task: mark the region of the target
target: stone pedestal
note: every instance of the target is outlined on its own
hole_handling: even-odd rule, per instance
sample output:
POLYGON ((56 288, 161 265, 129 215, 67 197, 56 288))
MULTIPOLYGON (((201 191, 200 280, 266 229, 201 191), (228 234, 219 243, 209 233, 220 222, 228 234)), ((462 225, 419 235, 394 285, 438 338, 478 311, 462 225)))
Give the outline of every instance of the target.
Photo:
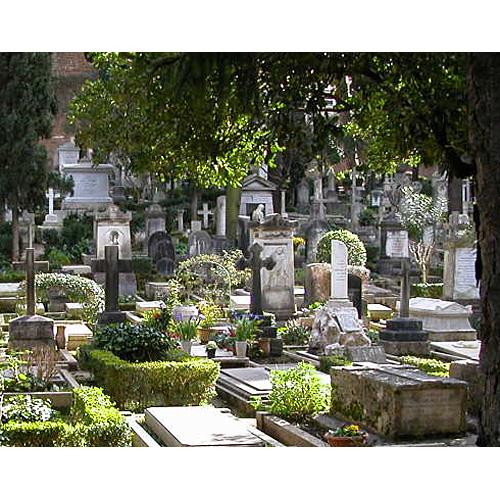
POLYGON ((328 263, 313 263, 307 265, 305 269, 305 304, 308 305, 318 301, 323 302, 328 300, 330 296, 331 265, 328 263))
POLYGON ((46 317, 35 315, 27 315, 16 318, 9 323, 9 346, 16 349, 30 348, 42 345, 47 345, 55 347, 54 328, 54 321, 46 317))
POLYGON ((428 333, 422 330, 422 321, 411 318, 398 318, 387 320, 385 329, 380 334, 380 344, 383 346, 386 353, 394 355, 405 355, 409 354, 421 356, 428 355, 429 351, 428 333))

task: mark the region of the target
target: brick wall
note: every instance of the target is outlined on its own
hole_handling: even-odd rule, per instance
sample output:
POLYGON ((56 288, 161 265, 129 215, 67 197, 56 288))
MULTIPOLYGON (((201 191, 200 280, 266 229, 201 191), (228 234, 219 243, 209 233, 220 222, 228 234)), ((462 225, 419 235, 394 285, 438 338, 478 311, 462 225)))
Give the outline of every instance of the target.
POLYGON ((49 163, 53 168, 57 168, 57 148, 64 143, 69 141, 74 134, 66 119, 69 101, 77 94, 85 80, 96 77, 92 65, 84 58, 84 53, 74 52, 58 52, 52 54, 53 73, 55 81, 58 111, 54 121, 51 137, 43 142, 47 149, 49 161, 49 163))

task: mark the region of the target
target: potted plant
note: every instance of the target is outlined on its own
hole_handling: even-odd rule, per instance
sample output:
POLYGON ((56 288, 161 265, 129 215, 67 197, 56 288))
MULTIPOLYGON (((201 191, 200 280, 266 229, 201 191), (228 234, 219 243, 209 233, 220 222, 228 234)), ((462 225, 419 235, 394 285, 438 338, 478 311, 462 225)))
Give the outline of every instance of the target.
POLYGON ((213 359, 215 356, 217 345, 215 341, 209 341, 206 346, 207 357, 211 359, 213 359))
POLYGON ((248 345, 248 341, 254 339, 256 335, 259 330, 259 321, 250 319, 245 317, 236 321, 234 327, 236 357, 245 357, 246 355, 248 345))
POLYGON ((337 429, 328 431, 324 436, 330 446, 337 447, 345 447, 362 446, 366 445, 367 439, 367 434, 361 430, 358 425, 350 424, 352 425, 345 425, 337 429))
POLYGON ((194 339, 197 337, 198 322, 197 320, 189 319, 190 320, 179 321, 174 324, 174 330, 180 341, 182 349, 187 353, 191 355, 191 350, 194 339))
POLYGON ((201 343, 206 343, 209 341, 211 330, 209 329, 215 325, 216 319, 220 316, 221 312, 220 307, 213 303, 209 302, 203 302, 199 305, 199 309, 202 317, 198 327, 198 333, 201 343))

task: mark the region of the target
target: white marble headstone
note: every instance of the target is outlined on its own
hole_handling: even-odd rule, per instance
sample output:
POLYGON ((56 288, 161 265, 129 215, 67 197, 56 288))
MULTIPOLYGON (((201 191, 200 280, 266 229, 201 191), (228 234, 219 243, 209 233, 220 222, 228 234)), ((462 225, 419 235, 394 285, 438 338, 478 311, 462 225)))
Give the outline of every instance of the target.
POLYGON ((348 264, 347 253, 347 247, 343 242, 336 240, 331 240, 331 266, 332 270, 331 277, 331 299, 348 299, 348 273, 347 268, 348 264))
POLYGON ((386 254, 388 257, 401 258, 405 258, 409 257, 408 236, 408 232, 405 230, 401 230, 399 231, 388 231, 386 241, 386 254))

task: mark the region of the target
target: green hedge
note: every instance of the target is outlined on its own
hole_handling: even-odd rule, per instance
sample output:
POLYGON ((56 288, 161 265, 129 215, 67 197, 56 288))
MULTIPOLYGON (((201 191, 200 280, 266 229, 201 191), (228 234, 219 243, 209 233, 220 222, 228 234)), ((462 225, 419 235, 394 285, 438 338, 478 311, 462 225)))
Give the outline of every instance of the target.
POLYGON ((219 374, 219 364, 205 358, 189 358, 179 361, 164 361, 133 363, 122 360, 110 352, 94 349, 88 345, 80 348, 78 353, 81 368, 93 371, 95 383, 102 387, 111 398, 121 408, 132 411, 141 411, 150 406, 180 406, 201 405, 210 401, 215 394, 215 383, 219 374))
POLYGON ((417 284, 412 284, 411 289, 411 293, 413 297, 437 298, 441 298, 443 291, 443 283, 419 283, 417 284))
POLYGON ((123 417, 113 404, 108 396, 104 394, 100 388, 88 387, 81 387, 73 390, 73 402, 68 420, 61 419, 42 422, 26 422, 10 421, 0 426, 0 433, 1 443, 9 446, 30 447, 85 446, 96 446, 105 447, 128 446, 132 443, 130 430, 123 417))
POLYGON ((331 355, 327 356, 320 356, 320 363, 319 370, 329 375, 331 367, 336 366, 347 366, 352 365, 352 361, 351 361, 343 356, 337 355, 331 355))

